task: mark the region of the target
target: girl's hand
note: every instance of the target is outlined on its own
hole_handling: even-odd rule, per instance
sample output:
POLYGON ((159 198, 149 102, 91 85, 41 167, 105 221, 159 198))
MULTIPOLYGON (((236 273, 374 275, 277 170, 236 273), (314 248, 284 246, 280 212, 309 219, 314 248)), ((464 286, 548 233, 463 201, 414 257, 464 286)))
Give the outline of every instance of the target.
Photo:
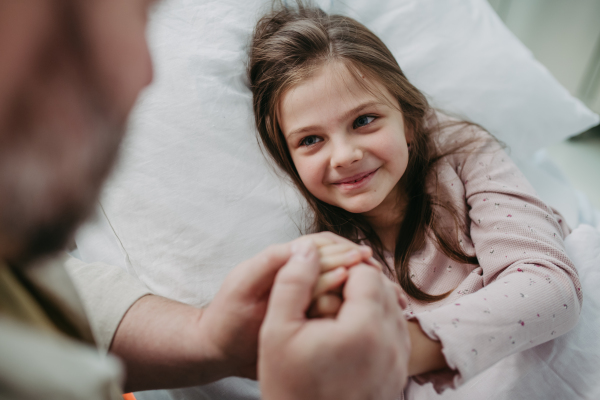
POLYGON ((356 265, 361 262, 372 266, 382 270, 382 266, 373 256, 373 252, 371 248, 367 246, 355 244, 355 243, 349 241, 344 243, 327 244, 319 247, 319 254, 321 261, 321 272, 324 273, 340 267, 344 267, 349 268, 356 265))
POLYGON ((357 244, 330 232, 321 232, 315 234, 307 235, 315 244, 319 251, 319 255, 321 259, 322 273, 341 266, 345 266, 350 267, 355 265, 360 262, 364 262, 366 264, 377 268, 383 270, 382 265, 373 257, 373 253, 371 248, 367 246, 357 244), (358 251, 360 257, 357 257, 353 250, 358 251))
POLYGON ((374 259, 372 255, 372 249, 366 246, 358 245, 349 241, 333 243, 319 243, 322 245, 318 249, 320 258, 321 270, 321 275, 314 288, 312 297, 313 299, 308 313, 309 317, 335 317, 342 303, 342 293, 343 285, 347 279, 348 275, 348 268, 361 264, 370 266, 382 270, 381 264, 374 259))

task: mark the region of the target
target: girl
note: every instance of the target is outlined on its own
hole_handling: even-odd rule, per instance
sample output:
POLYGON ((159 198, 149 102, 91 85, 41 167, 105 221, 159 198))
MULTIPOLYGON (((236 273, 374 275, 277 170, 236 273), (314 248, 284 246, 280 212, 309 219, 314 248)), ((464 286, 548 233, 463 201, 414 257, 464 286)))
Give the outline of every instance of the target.
MULTIPOLYGON (((314 231, 331 231, 359 243, 368 243, 387 268, 387 276, 397 282, 410 299, 405 315, 410 319, 412 350, 409 371, 417 383, 431 382, 438 393, 447 387, 456 387, 503 358, 552 339, 572 329, 578 318, 582 296, 576 270, 564 252, 563 238, 570 232, 562 218, 536 197, 535 192, 495 139, 477 125, 454 120, 431 109, 425 97, 407 80, 390 51, 375 35, 355 20, 301 5, 295 8, 283 7, 262 18, 256 27, 251 48, 248 73, 252 90, 255 121, 263 146, 281 169, 285 171, 306 199, 313 216, 314 231)), ((411 398, 424 390, 410 383, 411 398)))

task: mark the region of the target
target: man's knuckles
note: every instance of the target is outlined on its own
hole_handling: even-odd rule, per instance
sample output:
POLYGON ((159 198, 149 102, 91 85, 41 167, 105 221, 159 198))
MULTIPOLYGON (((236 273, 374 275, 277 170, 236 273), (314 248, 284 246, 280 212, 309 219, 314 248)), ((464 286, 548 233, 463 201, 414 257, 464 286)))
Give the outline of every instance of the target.
POLYGON ((289 244, 271 244, 263 251, 257 255, 258 260, 256 260, 259 265, 264 265, 278 267, 283 266, 289 257, 290 255, 290 248, 289 244))
POLYGON ((386 290, 384 278, 383 274, 379 271, 371 267, 364 265, 360 265, 348 270, 349 276, 347 283, 348 292, 350 292, 356 296, 369 299, 382 306, 384 306, 384 291, 386 290))

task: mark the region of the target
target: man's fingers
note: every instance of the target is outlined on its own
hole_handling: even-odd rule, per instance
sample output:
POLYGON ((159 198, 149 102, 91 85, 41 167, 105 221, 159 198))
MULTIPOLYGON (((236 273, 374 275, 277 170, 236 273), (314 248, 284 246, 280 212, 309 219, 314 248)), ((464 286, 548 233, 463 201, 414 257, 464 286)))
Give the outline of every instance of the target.
POLYGON ((325 273, 320 276, 313 290, 312 297, 314 299, 321 295, 338 287, 344 283, 347 278, 348 273, 346 269, 342 267, 336 269, 325 273))
POLYGON ((306 312, 310 304, 312 291, 318 279, 320 271, 319 259, 316 247, 312 241, 306 239, 301 241, 295 241, 291 249, 292 255, 288 261, 278 272, 271 292, 267 313, 265 320, 265 324, 275 321, 277 323, 288 321, 298 321, 306 319, 306 312))
POLYGON ((288 260, 291 254, 291 243, 279 244, 270 246, 253 257, 245 261, 232 270, 229 275, 232 277, 232 285, 236 286, 233 290, 244 290, 243 295, 248 295, 254 298, 267 293, 271 288, 276 275, 279 270, 288 260), (243 284, 238 283, 243 282, 243 284))
POLYGON ((340 310, 339 318, 344 319, 356 319, 360 313, 363 317, 367 314, 379 309, 384 313, 386 306, 386 296, 385 278, 381 272, 372 267, 364 265, 359 265, 348 270, 349 275, 344 287, 344 302, 340 310))
POLYGON ((385 277, 382 272, 369 266, 362 264, 360 264, 355 267, 348 270, 348 277, 344 291, 344 295, 346 299, 361 298, 368 298, 377 301, 381 301, 384 286, 386 282, 385 277))
POLYGON ((386 311, 391 313, 402 312, 403 308, 400 303, 401 299, 401 291, 398 285, 386 279, 385 282, 385 287, 384 291, 386 299, 386 311))

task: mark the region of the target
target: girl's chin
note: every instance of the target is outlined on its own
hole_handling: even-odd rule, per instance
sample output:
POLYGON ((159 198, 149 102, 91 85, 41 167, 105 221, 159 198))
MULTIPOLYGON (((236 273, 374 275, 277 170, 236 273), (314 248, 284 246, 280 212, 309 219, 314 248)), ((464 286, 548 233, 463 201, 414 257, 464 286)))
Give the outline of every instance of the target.
POLYGON ((349 212, 355 214, 365 214, 370 212, 376 208, 379 204, 343 204, 339 207, 349 212))

